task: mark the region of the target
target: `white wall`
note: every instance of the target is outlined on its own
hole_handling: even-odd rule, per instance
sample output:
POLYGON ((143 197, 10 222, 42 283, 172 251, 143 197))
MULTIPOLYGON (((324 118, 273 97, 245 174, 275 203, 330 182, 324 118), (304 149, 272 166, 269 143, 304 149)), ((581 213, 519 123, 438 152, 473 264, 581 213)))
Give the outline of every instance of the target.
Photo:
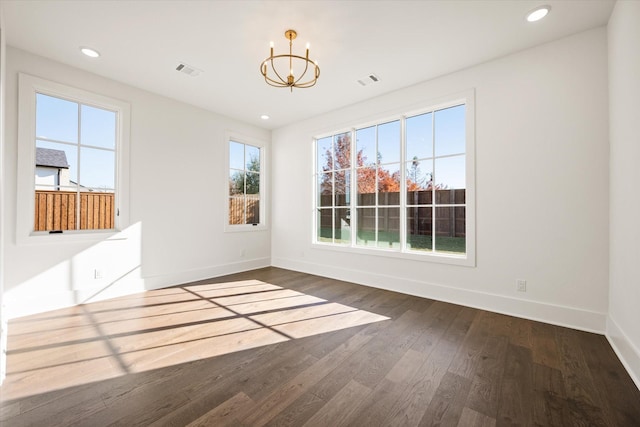
POLYGON ((640 20, 640 2, 618 0, 608 25, 609 69, 610 149, 610 297, 607 336, 640 389, 640 276, 638 270, 640 255, 640 193, 637 188, 640 181, 640 141, 638 123, 640 116, 640 20))
POLYGON ((58 185, 58 178, 60 169, 48 167, 36 166, 35 171, 35 188, 42 190, 51 190, 53 186, 58 185))
POLYGON ((5 208, 7 229, 12 232, 3 234, 5 246, 5 297, 10 317, 57 308, 81 302, 189 281, 269 265, 270 261, 270 232, 266 231, 243 233, 224 233, 226 184, 227 180, 224 153, 226 131, 231 131, 265 141, 270 148, 270 132, 116 82, 9 47, 7 51, 6 95, 5 208), (107 240, 56 244, 16 244, 16 234, 16 196, 18 71, 129 102, 131 106, 130 191, 130 228, 107 240), (102 270, 104 279, 94 279, 95 268, 102 270), (172 171, 171 179, 157 179, 166 176, 166 171, 172 171))
POLYGON ((3 241, 6 234, 4 220, 4 187, 6 182, 4 172, 4 128, 5 118, 4 114, 5 108, 5 73, 6 69, 5 65, 6 59, 5 55, 6 49, 4 30, 4 24, 3 7, 0 2, 0 384, 2 384, 6 374, 6 343, 7 345, 6 311, 3 298, 4 282, 4 246, 3 241))
POLYGON ((524 51, 314 118, 273 132, 273 208, 272 261, 274 265, 521 316, 598 332, 604 332, 608 300, 608 178, 607 41, 605 28, 599 28, 524 51), (476 91, 476 139, 477 267, 466 267, 323 250, 311 247, 313 170, 312 161, 312 137, 317 134, 359 124, 370 119, 384 116, 386 111, 430 105, 429 101, 470 88, 476 91), (516 279, 527 279, 528 293, 516 293, 516 279))

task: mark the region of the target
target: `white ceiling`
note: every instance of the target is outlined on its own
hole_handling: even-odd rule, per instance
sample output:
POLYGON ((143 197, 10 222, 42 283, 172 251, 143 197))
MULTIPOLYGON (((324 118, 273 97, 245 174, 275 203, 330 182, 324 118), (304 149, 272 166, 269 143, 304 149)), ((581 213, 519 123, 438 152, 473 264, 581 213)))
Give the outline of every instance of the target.
POLYGON ((445 74, 536 45, 606 24, 613 8, 614 0, 570 0, 318 1, 57 1, 34 1, 2 0, 7 44, 85 70, 262 127, 271 129, 445 74), (319 61, 321 76, 315 88, 287 90, 267 86, 259 73, 260 63, 268 56, 269 42, 274 40, 276 54, 289 48, 283 32, 290 28, 298 30, 293 49, 302 55, 306 42, 311 42, 311 57, 319 61), (542 21, 530 24, 524 20, 525 13, 542 4, 552 5, 551 13, 542 21), (180 61, 203 70, 195 79, 174 70, 180 61), (99 59, 91 59, 80 54, 79 46, 90 46, 102 53, 99 59), (378 75, 381 82, 363 87, 356 82, 371 73, 378 75), (270 121, 260 120, 261 113, 271 115, 270 121))

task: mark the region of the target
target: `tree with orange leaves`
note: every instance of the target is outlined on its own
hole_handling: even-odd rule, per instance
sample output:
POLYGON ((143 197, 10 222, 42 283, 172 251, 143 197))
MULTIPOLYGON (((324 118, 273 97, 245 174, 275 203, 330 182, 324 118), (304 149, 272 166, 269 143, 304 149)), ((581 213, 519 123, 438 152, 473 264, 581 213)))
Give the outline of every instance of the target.
MULTIPOLYGON (((349 184, 348 175, 344 170, 349 170, 351 166, 351 137, 349 132, 336 137, 335 150, 327 149, 326 154, 327 163, 322 167, 324 172, 336 171, 335 188, 332 188, 332 176, 328 173, 322 175, 321 194, 325 195, 336 194, 346 194, 346 188, 349 184)), ((372 163, 367 164, 367 158, 362 149, 356 153, 357 183, 357 194, 370 194, 378 192, 400 192, 400 172, 396 171, 392 173, 379 165, 372 163)), ((420 182, 419 162, 414 158, 411 169, 407 171, 406 186, 408 192, 432 190, 433 184, 431 177, 425 182, 420 182)), ((443 185, 436 185, 436 189, 442 189, 443 185)), ((381 159, 379 157, 376 162, 380 163, 381 159)))

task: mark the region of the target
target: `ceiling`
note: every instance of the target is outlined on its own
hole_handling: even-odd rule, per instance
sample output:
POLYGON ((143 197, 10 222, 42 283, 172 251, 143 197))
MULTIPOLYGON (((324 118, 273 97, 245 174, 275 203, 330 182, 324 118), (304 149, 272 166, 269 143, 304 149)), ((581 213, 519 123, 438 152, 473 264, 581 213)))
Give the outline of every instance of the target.
POLYGON ((25 1, 1 0, 7 44, 100 75, 268 129, 276 128, 495 58, 595 27, 606 25, 615 0, 565 0, 321 1, 125 1, 25 1), (303 54, 306 41, 311 43, 311 57, 319 61, 321 76, 315 88, 290 90, 266 86, 259 70, 260 64, 269 55, 269 41, 275 41, 275 54, 282 53, 289 47, 283 33, 290 28, 297 30, 299 36, 294 42, 294 53, 303 54), (542 4, 552 5, 551 13, 542 21, 529 23, 524 19, 526 12, 542 4), (181 61, 204 71, 198 77, 192 77, 174 70, 181 61), (91 59, 79 53, 79 46, 89 46, 101 52, 101 58, 91 59), (362 87, 356 80, 375 73, 381 81, 362 87), (271 117, 267 122, 259 118, 266 113, 271 117))

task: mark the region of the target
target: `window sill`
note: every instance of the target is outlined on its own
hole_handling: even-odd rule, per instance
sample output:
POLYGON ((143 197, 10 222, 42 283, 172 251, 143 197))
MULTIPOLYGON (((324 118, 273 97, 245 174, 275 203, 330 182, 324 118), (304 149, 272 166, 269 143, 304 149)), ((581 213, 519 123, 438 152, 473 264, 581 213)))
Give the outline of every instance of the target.
POLYGON ((379 248, 345 245, 338 245, 325 243, 313 242, 311 248, 337 252, 364 255, 410 260, 413 261, 428 262, 469 267, 475 267, 475 259, 468 254, 462 255, 440 253, 436 254, 430 253, 402 252, 395 250, 388 250, 379 248))
POLYGON ((87 230, 79 231, 71 230, 60 233, 38 232, 33 232, 27 235, 19 236, 17 238, 18 245, 35 245, 56 244, 82 242, 95 242, 107 240, 122 240, 121 231, 117 229, 110 229, 108 230, 87 230))
POLYGON ((224 231, 233 233, 234 232, 249 232, 264 231, 268 229, 266 225, 262 224, 253 225, 251 224, 245 224, 241 225, 225 225, 224 231))

